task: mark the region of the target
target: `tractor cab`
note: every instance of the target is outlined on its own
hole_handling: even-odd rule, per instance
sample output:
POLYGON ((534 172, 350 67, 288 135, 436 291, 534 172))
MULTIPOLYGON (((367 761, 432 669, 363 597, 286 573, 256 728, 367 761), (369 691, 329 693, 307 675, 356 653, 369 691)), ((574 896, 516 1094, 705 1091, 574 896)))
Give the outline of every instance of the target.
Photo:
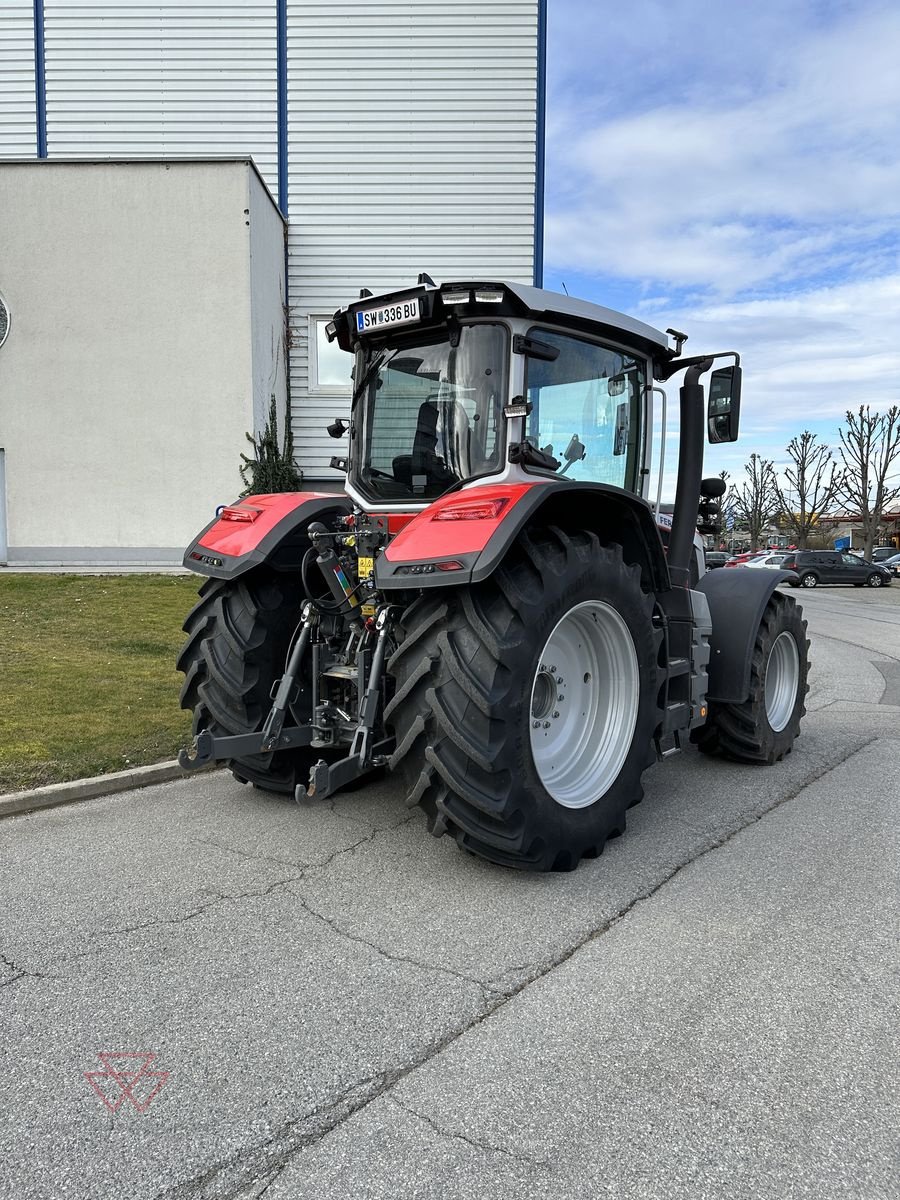
MULTIPOLYGON (((349 428, 348 493, 366 510, 400 507, 408 511, 424 506, 452 488, 487 482, 560 478, 610 485, 640 494, 646 490, 650 444, 648 410, 650 381, 675 357, 665 334, 629 317, 592 304, 514 283, 448 283, 438 288, 424 282, 415 288, 381 297, 366 296, 336 314, 328 335, 355 356, 355 387, 349 428)), ((339 436, 344 430, 338 422, 331 429, 339 436)))

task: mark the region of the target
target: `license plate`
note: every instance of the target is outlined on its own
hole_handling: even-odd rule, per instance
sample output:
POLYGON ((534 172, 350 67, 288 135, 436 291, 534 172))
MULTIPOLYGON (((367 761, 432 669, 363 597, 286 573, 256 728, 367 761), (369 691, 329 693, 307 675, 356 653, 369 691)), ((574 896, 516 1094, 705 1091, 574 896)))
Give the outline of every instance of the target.
POLYGON ((369 332, 387 327, 407 324, 417 322, 420 318, 420 297, 409 299, 378 307, 358 311, 356 315, 357 331, 361 333, 369 332))

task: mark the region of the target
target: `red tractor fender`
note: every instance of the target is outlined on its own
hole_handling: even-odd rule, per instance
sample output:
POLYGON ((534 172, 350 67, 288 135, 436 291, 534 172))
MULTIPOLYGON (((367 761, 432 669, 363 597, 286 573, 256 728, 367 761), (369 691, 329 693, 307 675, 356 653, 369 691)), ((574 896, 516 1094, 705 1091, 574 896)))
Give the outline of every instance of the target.
POLYGON ((649 504, 636 495, 611 485, 554 479, 540 479, 528 483, 488 484, 460 489, 447 493, 411 519, 375 561, 375 582, 382 591, 474 584, 487 578, 495 571, 526 524, 557 525, 565 529, 587 529, 596 533, 604 544, 620 543, 626 561, 641 564, 643 585, 657 593, 671 587, 663 545, 649 504))
POLYGON ((262 564, 296 566, 309 543, 305 532, 310 522, 331 514, 350 513, 351 501, 341 493, 293 492, 249 496, 220 509, 216 516, 187 548, 183 560, 185 567, 200 574, 221 579, 232 579, 262 564))

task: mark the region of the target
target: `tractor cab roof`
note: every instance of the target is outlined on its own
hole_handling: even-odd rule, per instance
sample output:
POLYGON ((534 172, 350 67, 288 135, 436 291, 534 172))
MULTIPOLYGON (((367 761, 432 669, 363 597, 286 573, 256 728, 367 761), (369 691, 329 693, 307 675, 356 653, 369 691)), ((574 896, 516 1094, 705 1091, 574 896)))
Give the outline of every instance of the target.
POLYGON ((666 334, 633 317, 591 302, 516 282, 491 280, 446 281, 440 285, 420 283, 415 287, 373 295, 368 294, 334 314, 333 334, 343 349, 353 351, 361 344, 382 344, 391 335, 410 333, 413 328, 441 324, 451 317, 461 318, 484 317, 490 315, 525 318, 565 325, 627 344, 663 365, 676 357, 666 334), (394 310, 399 307, 403 313, 414 311, 417 315, 396 320, 394 310))

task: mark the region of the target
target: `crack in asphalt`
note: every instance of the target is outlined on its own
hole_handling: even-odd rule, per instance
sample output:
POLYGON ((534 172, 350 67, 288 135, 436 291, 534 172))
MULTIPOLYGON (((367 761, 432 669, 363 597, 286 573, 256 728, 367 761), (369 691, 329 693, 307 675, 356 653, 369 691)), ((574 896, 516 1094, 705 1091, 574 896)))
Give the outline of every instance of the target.
POLYGON ((393 1096, 387 1096, 386 1100, 427 1125, 440 1137, 447 1140, 459 1141, 483 1153, 501 1154, 526 1165, 547 1170, 551 1169, 551 1164, 548 1160, 536 1158, 504 1147, 481 1141, 461 1133, 444 1129, 431 1117, 422 1113, 393 1096))
POLYGON ((33 978, 40 979, 53 978, 42 973, 28 970, 20 967, 13 961, 0 951, 0 964, 12 973, 12 977, 0 982, 0 989, 16 983, 19 979, 26 978, 33 978))
POLYGON ((484 995, 505 996, 505 992, 479 979, 448 967, 422 961, 411 957, 393 953, 380 945, 341 927, 335 918, 331 918, 313 908, 309 901, 292 890, 291 895, 305 912, 325 925, 344 939, 365 946, 390 961, 407 964, 422 970, 451 976, 481 989, 484 995))
MULTIPOLYGON (((257 1198, 265 1194, 295 1155, 320 1143, 326 1136, 395 1087, 405 1077, 427 1064, 460 1038, 485 1023, 529 987, 564 964, 588 944, 598 941, 642 904, 650 900, 684 870, 724 846, 853 757, 881 739, 876 734, 802 782, 787 795, 776 800, 749 819, 716 838, 705 842, 651 887, 639 894, 601 925, 593 929, 557 957, 535 966, 530 975, 486 1005, 481 1013, 432 1042, 402 1065, 359 1082, 337 1098, 324 1102, 313 1113, 284 1123, 271 1138, 210 1166, 204 1173, 157 1194, 154 1200, 239 1200, 240 1194, 267 1172, 272 1175, 257 1198), (221 1182, 225 1190, 208 1190, 221 1182)), ((394 1096, 386 1098, 406 1109, 394 1096)), ((413 1110, 407 1110, 431 1124, 429 1120, 413 1110)), ((539 1160, 530 1160, 530 1165, 545 1165, 539 1160)))
MULTIPOLYGON (((209 900, 188 912, 123 926, 117 929, 92 931, 91 937, 99 939, 110 939, 155 928, 174 927, 193 921, 222 904, 264 897, 291 884, 301 882, 307 873, 325 869, 337 859, 374 840, 379 834, 393 831, 415 819, 419 815, 413 811, 391 825, 374 827, 368 834, 349 845, 340 848, 321 860, 306 865, 297 873, 272 882, 262 887, 236 893, 214 892, 209 900)), ((106 950, 105 944, 70 955, 50 956, 46 965, 57 964, 62 965, 103 954, 106 950)), ((38 971, 29 971, 16 967, 0 954, 0 961, 9 964, 9 969, 15 972, 12 978, 0 983, 0 987, 9 986, 24 978, 44 979, 53 977, 38 971)), ((327 919, 310 909, 299 895, 289 893, 291 897, 312 915, 328 923, 327 919)), ((392 957, 373 944, 365 943, 386 957, 392 957)), ((411 965, 418 965, 438 971, 443 969, 409 961, 411 965)), ((478 980, 468 980, 489 991, 493 991, 478 980)), ((335 926, 335 932, 344 933, 335 926)))
POLYGON ((290 867, 304 871, 324 868, 341 855, 351 852, 361 845, 370 841, 380 833, 394 830, 414 819, 418 814, 414 813, 406 815, 399 821, 387 824, 374 824, 369 821, 361 821, 337 811, 333 797, 327 800, 327 810, 323 803, 322 811, 328 811, 351 825, 365 825, 370 829, 367 834, 349 845, 341 847, 326 859, 318 861, 307 862, 295 859, 285 859, 264 853, 251 853, 211 839, 193 839, 195 844, 210 847, 236 856, 245 860, 270 862, 281 867, 290 867))

